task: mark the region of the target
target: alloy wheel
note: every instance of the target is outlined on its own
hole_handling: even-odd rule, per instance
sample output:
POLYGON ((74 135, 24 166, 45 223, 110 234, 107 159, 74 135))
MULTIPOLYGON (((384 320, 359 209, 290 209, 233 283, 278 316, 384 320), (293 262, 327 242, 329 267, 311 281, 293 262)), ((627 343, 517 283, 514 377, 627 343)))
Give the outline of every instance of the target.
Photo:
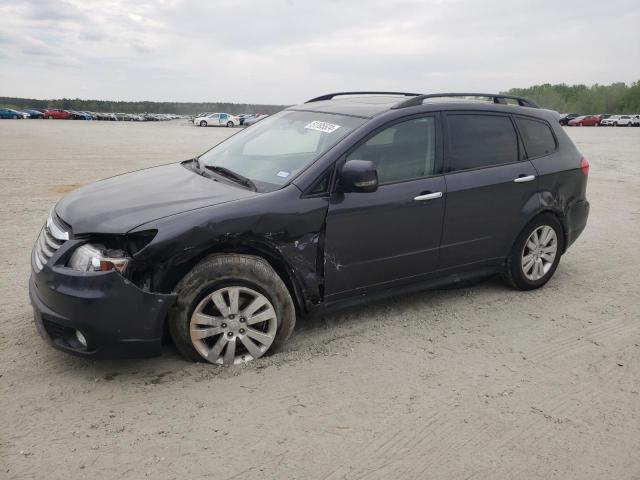
POLYGON ((531 281, 537 281, 544 277, 552 267, 557 255, 558 241, 556 233, 554 229, 547 225, 540 225, 530 235, 524 245, 521 258, 521 266, 525 277, 531 281))
POLYGON ((190 319, 190 334, 192 343, 200 355, 210 363, 229 365, 240 364, 261 357, 270 347, 276 336, 278 321, 274 307, 264 295, 250 288, 243 286, 231 286, 218 289, 204 298, 196 307, 190 319))

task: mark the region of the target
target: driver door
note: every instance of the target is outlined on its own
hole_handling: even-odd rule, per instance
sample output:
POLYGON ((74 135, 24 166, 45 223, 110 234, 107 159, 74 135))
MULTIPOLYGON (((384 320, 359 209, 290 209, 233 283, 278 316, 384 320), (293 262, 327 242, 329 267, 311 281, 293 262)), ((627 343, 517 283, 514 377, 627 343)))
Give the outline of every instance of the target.
POLYGON ((379 181, 378 191, 372 192, 341 192, 339 187, 332 193, 326 221, 325 262, 325 293, 329 301, 353 295, 361 291, 377 288, 382 289, 403 280, 418 280, 437 268, 445 202, 446 186, 441 170, 441 147, 439 121, 435 114, 397 122, 374 133, 347 155, 346 159, 370 160, 376 165, 379 181))

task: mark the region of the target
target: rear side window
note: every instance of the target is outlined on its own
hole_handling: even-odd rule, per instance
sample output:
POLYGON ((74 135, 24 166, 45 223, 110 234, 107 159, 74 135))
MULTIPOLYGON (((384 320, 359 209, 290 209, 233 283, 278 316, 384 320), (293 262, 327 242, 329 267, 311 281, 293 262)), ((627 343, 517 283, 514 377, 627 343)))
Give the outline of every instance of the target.
POLYGON ((554 137, 550 128, 546 123, 530 119, 526 119, 521 117, 516 117, 516 122, 520 131, 528 157, 531 158, 547 155, 556 150, 556 142, 554 137))
POLYGON ((448 119, 448 127, 449 147, 448 151, 449 171, 454 171, 478 168, 515 162, 519 160, 518 151, 518 140, 515 129, 509 117, 496 115, 449 114, 448 119))

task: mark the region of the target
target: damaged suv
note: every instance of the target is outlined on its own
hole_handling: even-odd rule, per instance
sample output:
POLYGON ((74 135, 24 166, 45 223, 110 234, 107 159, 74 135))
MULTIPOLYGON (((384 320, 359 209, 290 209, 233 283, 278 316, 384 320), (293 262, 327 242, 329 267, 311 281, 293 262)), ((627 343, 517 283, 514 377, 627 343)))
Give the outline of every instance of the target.
POLYGON ((554 114, 523 98, 484 94, 418 94, 387 92, 347 92, 325 95, 287 109, 237 133, 197 158, 118 176, 79 188, 62 199, 51 211, 33 250, 30 296, 39 333, 56 348, 82 356, 139 356, 160 354, 162 334, 168 330, 179 351, 188 359, 226 365, 244 363, 281 347, 291 335, 297 318, 375 299, 501 273, 513 287, 526 291, 543 286, 555 272, 561 256, 585 228, 589 207, 585 194, 589 166, 559 125, 554 114))

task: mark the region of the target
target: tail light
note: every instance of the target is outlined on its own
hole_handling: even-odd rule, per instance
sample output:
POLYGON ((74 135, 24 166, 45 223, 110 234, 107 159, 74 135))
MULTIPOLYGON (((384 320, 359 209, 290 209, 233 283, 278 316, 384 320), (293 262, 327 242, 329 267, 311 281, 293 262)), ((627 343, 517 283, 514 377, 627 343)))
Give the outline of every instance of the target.
POLYGON ((583 174, 586 176, 589 174, 589 167, 590 169, 589 163, 586 158, 583 157, 580 162, 580 168, 583 174))

